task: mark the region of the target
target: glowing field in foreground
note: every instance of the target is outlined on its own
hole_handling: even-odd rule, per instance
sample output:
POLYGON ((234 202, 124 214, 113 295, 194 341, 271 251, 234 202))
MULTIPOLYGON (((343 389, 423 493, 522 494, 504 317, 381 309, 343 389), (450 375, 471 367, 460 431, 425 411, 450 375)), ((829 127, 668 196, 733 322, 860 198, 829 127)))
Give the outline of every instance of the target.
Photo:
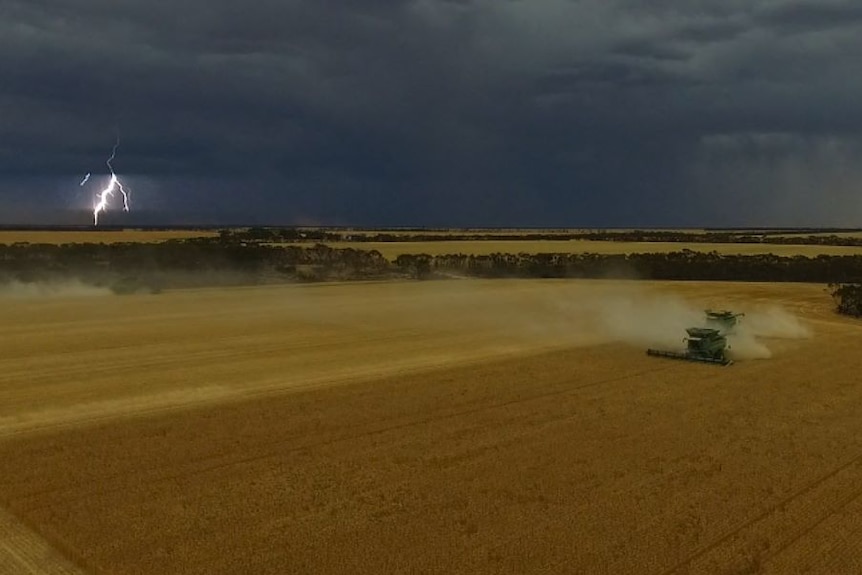
POLYGON ((145 572, 366 573, 432 571, 452 573, 547 572, 707 572, 761 569, 779 572, 856 572, 860 512, 861 396, 854 359, 862 337, 862 325, 834 316, 824 286, 712 283, 501 281, 378 283, 188 291, 125 297, 57 293, 15 301, 3 317, 0 383, 0 503, 85 572, 145 572), (756 340, 769 350, 771 358, 744 360, 728 368, 648 358, 643 344, 665 332, 661 323, 702 307, 729 307, 774 321, 756 340))

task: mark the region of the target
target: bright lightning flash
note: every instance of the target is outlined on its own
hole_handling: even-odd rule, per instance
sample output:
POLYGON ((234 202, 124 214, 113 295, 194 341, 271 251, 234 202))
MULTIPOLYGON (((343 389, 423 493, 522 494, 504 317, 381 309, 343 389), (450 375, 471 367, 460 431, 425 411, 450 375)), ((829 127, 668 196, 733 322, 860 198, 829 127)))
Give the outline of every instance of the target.
MULTIPOLYGON (((111 175, 108 185, 102 191, 97 194, 93 211, 94 221, 94 225, 98 227, 99 218, 99 214, 107 209, 108 202, 114 195, 115 191, 119 190, 123 198, 123 210, 129 212, 128 197, 128 193, 118 178, 113 169, 112 162, 115 158, 117 149, 119 146, 119 138, 118 138, 106 163, 111 175)), ((85 178, 83 184, 89 178, 85 178)))

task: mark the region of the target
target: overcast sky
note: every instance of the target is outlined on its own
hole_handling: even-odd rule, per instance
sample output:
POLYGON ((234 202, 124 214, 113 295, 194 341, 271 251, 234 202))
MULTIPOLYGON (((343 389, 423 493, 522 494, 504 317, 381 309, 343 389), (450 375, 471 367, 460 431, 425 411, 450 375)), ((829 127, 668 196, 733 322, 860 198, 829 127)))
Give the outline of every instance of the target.
POLYGON ((106 161, 119 128, 121 141, 113 167, 132 192, 130 216, 113 212, 102 221, 124 223, 137 213, 140 221, 389 226, 862 226, 862 4, 857 0, 258 0, 3 0, 0 4, 0 223, 87 223, 94 195, 106 182, 106 161), (88 171, 93 177, 84 187, 77 185, 88 171))

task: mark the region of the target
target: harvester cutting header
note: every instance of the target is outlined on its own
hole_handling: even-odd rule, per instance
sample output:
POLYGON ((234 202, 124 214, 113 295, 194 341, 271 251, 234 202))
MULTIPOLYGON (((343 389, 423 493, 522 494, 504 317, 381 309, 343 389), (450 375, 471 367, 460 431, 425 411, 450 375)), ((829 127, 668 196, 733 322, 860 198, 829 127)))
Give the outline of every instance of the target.
POLYGON ((648 355, 689 361, 727 365, 733 364, 732 360, 726 355, 730 347, 727 342, 727 334, 733 331, 743 314, 724 310, 720 311, 705 310, 707 327, 693 327, 686 329, 687 337, 683 340, 687 343, 685 351, 674 351, 651 349, 646 350, 648 355))

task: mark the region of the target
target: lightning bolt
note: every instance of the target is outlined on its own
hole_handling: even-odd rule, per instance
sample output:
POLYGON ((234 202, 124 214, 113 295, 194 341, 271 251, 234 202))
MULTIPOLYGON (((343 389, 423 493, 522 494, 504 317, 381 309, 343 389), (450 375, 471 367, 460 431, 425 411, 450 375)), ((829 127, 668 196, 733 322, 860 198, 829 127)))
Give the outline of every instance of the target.
POLYGON ((83 187, 88 181, 91 175, 89 172, 84 176, 84 177, 80 183, 79 186, 83 187))
MULTIPOLYGON (((115 191, 119 190, 123 198, 123 210, 129 212, 128 197, 128 193, 114 171, 112 163, 116 156, 116 153, 120 143, 119 134, 106 163, 111 175, 108 185, 100 192, 96 196, 96 202, 93 209, 94 225, 98 227, 99 215, 107 209, 108 202, 114 195, 115 191)), ((83 185, 89 179, 89 173, 80 184, 83 185)))

